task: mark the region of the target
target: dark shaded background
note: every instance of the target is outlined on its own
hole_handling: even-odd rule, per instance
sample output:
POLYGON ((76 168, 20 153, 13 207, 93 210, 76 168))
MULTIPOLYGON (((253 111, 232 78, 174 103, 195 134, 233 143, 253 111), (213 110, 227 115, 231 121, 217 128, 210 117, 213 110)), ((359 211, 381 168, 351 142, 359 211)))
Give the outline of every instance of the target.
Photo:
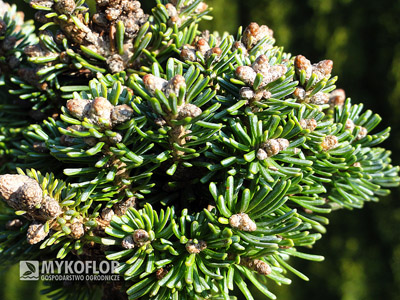
MULTIPOLYGON (((210 0, 206 2, 214 7, 214 21, 203 23, 203 29, 236 32, 238 25, 246 26, 252 21, 267 25, 274 30, 277 45, 283 45, 287 51, 295 55, 302 54, 314 62, 327 58, 334 60, 334 74, 339 76, 338 87, 345 89, 348 96, 352 98, 354 103, 364 102, 367 108, 379 113, 383 119, 379 130, 391 125, 393 135, 382 145, 393 151, 393 164, 400 165, 400 1, 380 0, 261 0, 210 0)), ((277 295, 279 300, 312 300, 316 299, 333 300, 400 300, 400 220, 399 189, 393 189, 391 196, 381 199, 379 203, 368 203, 364 209, 356 211, 341 211, 330 214, 331 223, 328 227, 328 232, 315 247, 314 251, 327 257, 323 263, 294 261, 296 267, 309 276, 310 282, 301 281, 292 276, 293 284, 287 287, 278 287, 272 283, 270 287, 277 295)), ((30 300, 39 299, 37 285, 18 281, 18 269, 14 268, 1 276, 0 298, 9 300, 24 299, 30 300)), ((153 1, 141 1, 146 4, 153 1)))

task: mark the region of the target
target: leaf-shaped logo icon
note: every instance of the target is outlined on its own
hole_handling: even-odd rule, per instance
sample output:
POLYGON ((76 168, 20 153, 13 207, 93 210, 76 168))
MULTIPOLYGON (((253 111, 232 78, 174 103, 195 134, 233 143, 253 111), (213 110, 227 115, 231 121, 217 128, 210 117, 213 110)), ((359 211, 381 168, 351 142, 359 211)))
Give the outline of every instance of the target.
POLYGON ((31 263, 27 262, 26 263, 26 264, 29 269, 32 273, 36 272, 35 266, 31 263))
POLYGON ((23 275, 23 276, 27 276, 33 273, 33 272, 30 271, 26 271, 23 275))

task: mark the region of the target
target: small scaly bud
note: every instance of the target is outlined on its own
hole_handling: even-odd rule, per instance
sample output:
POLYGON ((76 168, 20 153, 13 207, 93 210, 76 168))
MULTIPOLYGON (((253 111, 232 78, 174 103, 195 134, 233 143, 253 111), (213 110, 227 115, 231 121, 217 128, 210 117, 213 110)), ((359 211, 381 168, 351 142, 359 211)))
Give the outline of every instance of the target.
POLYGON ((204 56, 207 61, 213 54, 215 54, 217 55, 217 57, 221 55, 222 53, 222 49, 218 47, 214 47, 212 48, 206 52, 204 56))
POLYGON ((355 127, 355 124, 354 123, 351 119, 347 119, 347 120, 345 124, 345 129, 350 130, 350 132, 354 132, 353 131, 355 127))
POLYGON ((131 207, 136 207, 136 199, 135 197, 131 197, 126 200, 115 204, 114 203, 113 209, 115 213, 117 216, 121 216, 125 214, 127 210, 131 207))
POLYGON ((254 62, 251 67, 252 67, 254 71, 258 73, 262 73, 263 74, 269 66, 268 61, 269 63, 269 60, 267 56, 263 54, 259 56, 258 56, 256 60, 254 62))
POLYGON ((317 121, 314 119, 301 119, 300 121, 300 125, 302 128, 303 129, 307 129, 311 131, 314 131, 317 126, 317 121))
POLYGON ((289 147, 289 141, 286 139, 283 138, 279 138, 275 140, 278 142, 279 146, 279 150, 282 151, 289 147))
POLYGON ((234 228, 238 229, 242 231, 250 232, 254 231, 258 228, 257 227, 254 221, 245 213, 241 213, 233 215, 229 218, 229 223, 232 228, 234 228))
POLYGON ((44 239, 45 239, 48 234, 49 233, 45 231, 45 227, 44 224, 36 222, 34 222, 28 227, 27 234, 27 242, 32 245, 38 243, 44 239))
POLYGON ((303 88, 299 87, 297 87, 293 93, 294 97, 297 99, 301 101, 304 101, 306 98, 306 92, 303 88))
POLYGON ((247 55, 247 50, 245 46, 242 42, 238 41, 234 43, 233 46, 233 50, 237 50, 235 49, 239 50, 240 49, 244 55, 247 55))
POLYGON ((265 262, 261 260, 257 259, 252 259, 248 257, 241 257, 240 264, 260 274, 261 275, 267 275, 271 274, 272 270, 270 266, 265 262))
POLYGON ((314 95, 310 97, 309 102, 312 104, 320 105, 327 104, 329 101, 329 95, 325 93, 321 92, 319 92, 314 95))
POLYGON ((332 71, 333 65, 333 61, 331 60, 325 60, 318 62, 319 63, 313 65, 312 70, 313 68, 313 73, 317 75, 317 80, 319 81, 325 78, 329 77, 332 71))
POLYGON ((236 74, 238 78, 244 82, 249 85, 253 85, 255 79, 257 74, 251 67, 247 66, 239 66, 236 70, 236 74))
POLYGON ((259 148, 257 152, 257 159, 262 160, 264 160, 268 158, 268 155, 263 149, 259 148))
POLYGON ((194 62, 195 61, 197 61, 196 52, 196 50, 191 48, 185 45, 181 51, 180 55, 182 59, 186 61, 186 60, 194 62))
POLYGON ((246 28, 243 34, 241 42, 247 47, 245 48, 250 49, 254 46, 262 39, 267 36, 272 37, 274 32, 265 25, 260 26, 256 23, 252 21, 246 28))
POLYGON ((74 11, 76 7, 75 0, 60 0, 56 2, 54 7, 60 14, 71 15, 74 11))
POLYGON ((167 84, 164 88, 164 93, 167 98, 169 97, 171 93, 175 94, 175 96, 178 96, 181 88, 186 88, 186 84, 185 79, 183 76, 178 74, 179 75, 175 75, 172 79, 169 80, 167 84))
POLYGON ((90 109, 92 101, 91 100, 77 99, 72 99, 67 101, 66 106, 70 114, 80 120, 83 120, 87 115, 90 109))
POLYGON ((200 253, 202 251, 207 248, 207 245, 205 241, 199 241, 191 239, 186 243, 185 247, 188 253, 193 254, 193 253, 196 254, 200 253))
POLYGON ((250 100, 254 98, 255 94, 253 90, 254 89, 252 89, 248 87, 245 87, 241 88, 239 93, 241 98, 243 99, 250 100))
POLYGON ((78 221, 73 223, 72 222, 70 229, 71 229, 71 233, 70 234, 73 239, 79 239, 84 236, 85 232, 84 226, 82 222, 78 221))
POLYGON ((2 198, 4 198, 8 205, 17 210, 31 210, 42 201, 43 192, 39 184, 33 179, 25 175, 19 175, 5 174, 0 176, 0 194, 2 198))
POLYGON ((363 138, 367 136, 368 132, 368 131, 365 127, 361 127, 361 128, 356 138, 357 140, 361 140, 363 138))
POLYGON ((311 77, 312 73, 312 67, 311 63, 305 56, 301 55, 297 55, 295 58, 294 62, 295 68, 298 73, 300 73, 300 71, 304 70, 306 74, 306 80, 307 80, 311 77))
POLYGON ((263 87, 272 82, 278 79, 283 76, 287 72, 287 68, 285 65, 281 64, 282 65, 276 65, 270 66, 262 72, 263 76, 262 87, 263 87))
POLYGON ((132 235, 128 235, 130 236, 126 236, 121 243, 121 246, 126 249, 133 249, 135 246, 134 240, 132 235))
POLYGON ((147 231, 146 231, 142 229, 138 229, 134 231, 133 236, 134 243, 139 247, 140 247, 146 244, 150 241, 150 237, 147 231))
POLYGON ((106 127, 100 119, 103 119, 106 123, 111 125, 111 112, 114 107, 106 98, 102 97, 97 97, 92 101, 90 109, 88 113, 88 117, 92 122, 101 127, 106 127))
POLYGON ((146 74, 143 78, 143 82, 148 92, 153 96, 155 95, 155 91, 158 90, 162 91, 167 85, 168 83, 168 81, 163 79, 159 77, 157 77, 151 74, 146 74))
POLYGON ((345 91, 342 89, 337 89, 333 91, 332 91, 329 96, 329 104, 330 104, 332 108, 336 106, 341 107, 343 106, 346 98, 345 91))
POLYGON ((112 73, 118 73, 124 71, 125 67, 125 63, 122 57, 118 54, 114 54, 110 56, 109 56, 106 61, 111 72, 112 73))
POLYGON ((338 145, 338 140, 336 136, 332 135, 327 135, 324 140, 321 144, 323 151, 327 151, 336 148, 338 145))
POLYGON ((53 219, 60 215, 62 212, 61 206, 59 205, 58 201, 48 196, 46 196, 41 203, 41 205, 39 211, 40 216, 47 220, 48 219, 53 219))
POLYGON ((198 40, 196 44, 196 49, 204 56, 208 50, 209 51, 211 49, 207 41, 206 40, 201 38, 201 39, 198 40))
POLYGON ((201 115, 202 111, 200 108, 193 104, 187 103, 189 104, 184 104, 184 105, 178 108, 178 114, 177 119, 179 120, 188 117, 194 118, 200 115, 201 115))
POLYGON ((131 119, 133 114, 133 109, 129 106, 125 104, 121 105, 119 105, 114 107, 111 112, 111 118, 112 124, 113 126, 124 123, 125 122, 131 119))

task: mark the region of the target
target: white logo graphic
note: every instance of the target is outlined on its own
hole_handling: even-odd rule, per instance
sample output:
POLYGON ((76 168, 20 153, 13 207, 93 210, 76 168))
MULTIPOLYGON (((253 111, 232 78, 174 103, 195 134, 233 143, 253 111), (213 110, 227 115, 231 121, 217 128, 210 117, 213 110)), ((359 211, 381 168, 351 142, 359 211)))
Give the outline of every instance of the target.
POLYGON ((31 280, 31 281, 35 280, 39 280, 39 262, 37 261, 20 261, 20 280, 31 280))

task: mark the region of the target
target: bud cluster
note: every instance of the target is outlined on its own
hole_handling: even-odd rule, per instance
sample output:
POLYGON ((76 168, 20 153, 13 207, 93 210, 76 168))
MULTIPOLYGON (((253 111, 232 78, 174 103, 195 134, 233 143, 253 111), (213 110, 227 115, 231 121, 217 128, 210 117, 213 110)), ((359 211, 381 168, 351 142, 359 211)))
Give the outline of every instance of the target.
POLYGON ((111 73, 115 73, 123 71, 128 65, 133 54, 133 43, 141 26, 147 22, 148 16, 142 11, 140 1, 121 0, 113 1, 96 0, 96 13, 94 14, 90 23, 82 22, 78 26, 72 17, 76 17, 82 20, 85 20, 84 14, 88 12, 88 8, 83 6, 78 9, 74 0, 62 0, 58 1, 46 0, 31 0, 29 4, 43 6, 52 9, 59 14, 69 16, 66 18, 59 18, 56 16, 48 18, 40 10, 35 16, 37 21, 47 23, 52 21, 60 25, 61 33, 57 33, 58 37, 52 37, 52 39, 61 44, 65 37, 74 44, 84 46, 95 53, 106 58, 106 63, 111 73), (117 23, 122 24, 124 31, 123 51, 117 51, 116 42, 116 29, 117 23))
POLYGON ((127 121, 132 117, 133 113, 133 109, 125 104, 115 106, 110 103, 106 98, 98 97, 93 100, 78 99, 74 99, 68 100, 66 106, 69 112, 73 116, 82 121, 86 118, 90 123, 100 127, 104 129, 111 128, 127 121))
POLYGON ((323 79, 328 78, 330 77, 333 65, 333 62, 330 60, 323 60, 317 63, 312 65, 310 61, 305 57, 302 55, 297 55, 295 58, 294 63, 297 74, 304 70, 305 74, 305 80, 306 84, 311 77, 313 73, 314 74, 316 75, 316 82, 317 82, 323 79))
POLYGON ((279 139, 270 139, 260 145, 260 147, 258 150, 257 154, 257 158, 260 160, 264 160, 275 155, 289 147, 289 142, 287 139, 281 138, 277 138, 279 139))
POLYGON ((206 39, 202 38, 201 38, 196 41, 195 41, 193 46, 191 45, 185 45, 181 51, 180 55, 181 55, 182 59, 187 60, 194 62, 201 62, 201 61, 196 55, 197 50, 202 56, 203 56, 205 60, 208 60, 214 53, 217 58, 221 55, 222 51, 220 47, 213 47, 212 49, 206 39))
POLYGON ((241 88, 240 93, 241 98, 249 100, 254 100, 267 99, 271 97, 271 93, 264 88, 270 83, 273 82, 283 76, 287 71, 287 67, 283 64, 274 65, 270 65, 267 55, 260 55, 251 66, 240 66, 236 68, 236 76, 246 84, 252 88, 246 87, 241 88), (253 87, 257 74, 261 74, 263 79, 261 83, 260 83, 255 91, 253 87))

